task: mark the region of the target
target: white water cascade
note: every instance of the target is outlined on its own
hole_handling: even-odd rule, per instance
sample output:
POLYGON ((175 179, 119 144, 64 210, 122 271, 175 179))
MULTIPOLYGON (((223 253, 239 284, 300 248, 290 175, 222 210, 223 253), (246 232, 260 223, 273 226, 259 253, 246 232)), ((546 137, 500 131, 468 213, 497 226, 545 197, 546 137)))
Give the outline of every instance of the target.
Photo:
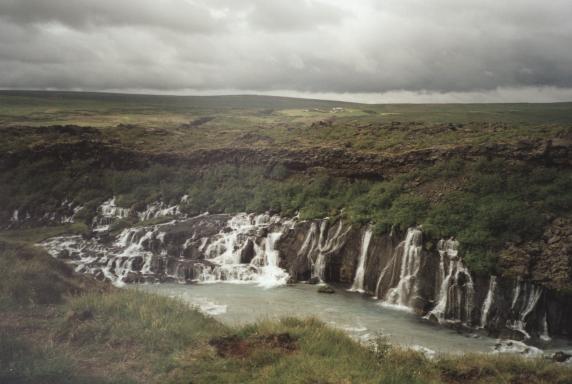
POLYGON ((321 220, 319 231, 316 222, 311 223, 303 243, 298 252, 298 257, 305 257, 308 261, 312 270, 312 277, 319 278, 321 282, 325 282, 325 271, 328 255, 337 251, 344 245, 346 237, 352 226, 345 226, 341 220, 338 223, 333 231, 327 228, 328 223, 327 219, 321 220))
POLYGON ((458 256, 458 252, 459 242, 453 239, 445 240, 441 239, 438 244, 438 250, 440 255, 439 272, 440 288, 437 298, 437 305, 431 310, 427 316, 429 318, 433 317, 440 322, 446 321, 463 322, 468 325, 471 323, 474 293, 474 284, 470 272, 458 256))
POLYGON ((409 228, 404 242, 400 245, 403 249, 400 262, 401 262, 399 280, 396 286, 389 289, 384 297, 385 303, 400 307, 409 308, 412 300, 417 294, 417 279, 421 264, 422 234, 421 230, 417 228, 409 228))
POLYGON ((368 228, 363 235, 361 244, 359 261, 358 262, 358 266, 354 280, 350 291, 360 292, 363 293, 364 291, 364 286, 365 268, 369 246, 372 236, 372 232, 371 228, 368 228))
POLYGON ((497 276, 491 276, 490 278, 488 291, 484 302, 482 311, 481 315, 480 328, 485 328, 488 320, 490 311, 494 303, 495 295, 496 294, 497 280, 496 282, 497 276))
MULTIPOLYGON (((528 319, 532 312, 536 310, 537 305, 541 297, 543 292, 542 288, 533 284, 519 280, 516 280, 511 307, 511 311, 514 315, 515 319, 507 321, 507 327, 521 333, 527 339, 531 338, 531 336, 526 329, 528 319)), ((549 338, 547 326, 545 324, 545 329, 542 336, 545 338, 549 338)))
POLYGON ((223 230, 210 242, 205 251, 205 259, 213 264, 213 268, 204 268, 197 281, 214 282, 220 281, 233 282, 255 282, 264 287, 269 287, 286 284, 290 276, 279 265, 279 252, 275 249, 275 245, 282 235, 283 231, 293 225, 293 221, 288 220, 282 221, 279 216, 238 214, 229 220, 227 228, 223 230), (249 263, 242 262, 241 258, 250 243, 253 248, 254 256, 249 263))
POLYGON ((94 217, 93 223, 94 231, 99 232, 105 231, 109 229, 111 224, 117 219, 121 219, 126 218, 130 215, 130 209, 126 208, 118 207, 116 204, 116 198, 112 196, 112 198, 104 202, 99 206, 98 211, 98 216, 94 217))
POLYGON ((167 206, 164 202, 155 202, 148 205, 144 211, 137 213, 138 219, 142 221, 160 217, 171 216, 180 216, 180 205, 167 206))
MULTIPOLYGON (((112 243, 101 243, 98 238, 84 239, 80 236, 68 236, 53 238, 40 244, 56 258, 64 258, 80 272, 87 273, 109 280, 119 287, 130 282, 155 281, 168 279, 183 282, 195 281, 200 282, 254 282, 264 287, 268 287, 286 284, 290 276, 280 266, 280 259, 276 244, 284 232, 292 228, 295 221, 269 215, 238 214, 229 218, 224 227, 224 222, 218 221, 219 232, 201 238, 194 229, 190 238, 177 238, 177 225, 196 225, 200 229, 202 220, 206 220, 205 224, 218 222, 203 215, 180 221, 175 220, 162 224, 140 227, 134 227, 123 230, 112 243), (194 257, 190 259, 183 257, 186 251, 193 252, 194 257), (174 230, 174 234, 165 242, 166 235, 174 230)), ((125 215, 126 211, 118 211, 112 198, 101 213, 103 217, 125 215)))

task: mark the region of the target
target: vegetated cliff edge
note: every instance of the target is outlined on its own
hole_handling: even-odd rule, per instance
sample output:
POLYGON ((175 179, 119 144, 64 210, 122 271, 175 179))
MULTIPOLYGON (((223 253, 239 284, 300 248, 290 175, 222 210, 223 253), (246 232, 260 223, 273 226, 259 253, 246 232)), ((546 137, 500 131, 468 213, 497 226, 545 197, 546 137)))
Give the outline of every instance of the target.
POLYGON ((263 164, 268 165, 281 164, 290 170, 296 172, 307 172, 317 169, 325 169, 330 175, 357 178, 381 178, 409 171, 417 167, 434 164, 438 161, 455 158, 472 161, 482 158, 529 162, 535 164, 559 167, 572 167, 572 140, 563 139, 541 140, 522 140, 515 144, 496 143, 483 145, 464 145, 429 148, 408 151, 400 154, 364 153, 341 148, 290 149, 286 148, 267 149, 269 148, 235 147, 199 150, 183 153, 168 153, 141 151, 124 147, 117 143, 85 137, 71 142, 43 143, 14 151, 6 151, 0 155, 0 166, 4 168, 13 167, 22 161, 31 161, 49 158, 61 161, 90 160, 96 165, 121 169, 140 168, 155 164, 183 166, 198 170, 218 164, 259 165, 263 164))
MULTIPOLYGON (((117 206, 107 203, 107 209, 119 209, 120 214, 108 223, 112 232, 158 217, 144 212, 163 212, 160 216, 194 215, 203 212, 272 211, 289 217, 300 211, 302 219, 341 217, 352 227, 347 244, 324 265, 323 278, 328 281, 350 284, 357 274, 360 244, 368 223, 373 223, 372 249, 379 249, 364 265, 363 290, 377 296, 384 285, 395 294, 399 281, 398 267, 388 265, 409 229, 423 224, 422 252, 428 252, 417 299, 408 304, 428 316, 439 304, 441 286, 450 266, 458 264, 444 262, 441 270, 437 249, 438 240, 456 236, 461 243, 457 254, 451 260, 463 260, 470 268, 469 274, 461 273, 449 284, 458 283, 460 301, 467 296, 465 276, 471 276, 475 288, 475 303, 482 305, 491 286, 491 273, 498 277, 498 286, 512 293, 503 299, 515 308, 511 321, 517 321, 531 299, 540 299, 527 281, 550 289, 541 297, 548 302, 541 305, 545 310, 529 321, 538 335, 546 320, 555 331, 570 334, 563 322, 571 316, 555 310, 567 296, 555 290, 568 290, 571 283, 571 231, 569 194, 572 145, 567 139, 527 140, 509 144, 463 145, 420 149, 397 154, 367 153, 341 148, 290 149, 280 148, 230 147, 175 153, 159 153, 128 148, 105 138, 97 130, 91 131, 79 127, 53 127, 58 134, 68 133, 71 138, 50 143, 46 140, 2 153, 0 163, 5 178, 2 188, 5 205, 0 214, 5 227, 15 228, 83 221, 89 229, 102 223, 97 218, 105 202, 117 195, 117 206), (386 267, 396 271, 381 278, 380 274, 386 267), (168 209, 176 205, 179 211, 168 209)), ((278 244, 287 269, 298 281, 310 278, 307 255, 297 262, 307 229, 300 223, 299 230, 284 235, 278 244)), ((480 314, 460 304, 454 307, 456 320, 477 324, 480 314)), ((190 269, 197 259, 208 265, 201 256, 183 255, 190 269)), ((452 310, 445 305, 432 315, 437 318, 452 310)), ((189 280, 195 278, 194 272, 187 272, 189 280)), ((316 263, 319 253, 309 258, 316 263)))
MULTIPOLYGON (((569 320, 572 297, 519 276, 474 274, 464 262, 459 252, 459 243, 453 239, 441 239, 435 243, 424 235, 422 228, 413 227, 404 232, 398 230, 383 234, 374 234, 371 226, 352 225, 341 219, 301 220, 265 214, 211 215, 207 214, 190 218, 176 213, 171 221, 159 224, 132 226, 115 235, 98 226, 91 237, 69 236, 53 238, 41 243, 53 256, 73 264, 78 271, 93 275, 99 279, 108 279, 119 285, 144 282, 186 282, 247 281, 266 286, 298 281, 337 283, 355 291, 366 293, 387 304, 411 310, 428 319, 452 326, 483 329, 495 336, 546 341, 551 337, 572 335, 569 320)), ((106 206, 101 213, 112 213, 106 206)), ((115 211, 120 216, 125 212, 115 211)))

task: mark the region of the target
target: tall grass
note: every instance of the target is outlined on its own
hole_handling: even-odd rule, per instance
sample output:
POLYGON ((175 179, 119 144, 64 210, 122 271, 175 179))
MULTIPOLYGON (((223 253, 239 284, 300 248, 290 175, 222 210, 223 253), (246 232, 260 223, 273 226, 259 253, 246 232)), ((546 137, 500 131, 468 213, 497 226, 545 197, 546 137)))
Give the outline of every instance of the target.
POLYGON ((6 330, 0 329, 0 383, 15 384, 130 384, 135 382, 126 378, 115 379, 107 377, 99 377, 83 371, 75 363, 71 357, 52 347, 46 345, 40 340, 33 346, 10 333, 6 330))
POLYGON ((25 244, 0 241, 0 309, 7 307, 23 307, 32 305, 61 303, 65 296, 77 293, 89 286, 95 287, 95 283, 87 279, 77 279, 71 267, 54 259, 43 250, 25 244))
POLYGON ((115 290, 114 292, 103 295, 99 293, 89 293, 73 299, 69 303, 67 308, 77 313, 89 312, 94 318, 88 321, 62 322, 60 329, 60 335, 70 341, 79 345, 90 344, 103 344, 132 345, 146 352, 161 353, 171 353, 185 347, 198 343, 206 338, 224 334, 228 329, 220 323, 204 315, 178 300, 166 298, 151 294, 147 294, 133 290, 115 290))

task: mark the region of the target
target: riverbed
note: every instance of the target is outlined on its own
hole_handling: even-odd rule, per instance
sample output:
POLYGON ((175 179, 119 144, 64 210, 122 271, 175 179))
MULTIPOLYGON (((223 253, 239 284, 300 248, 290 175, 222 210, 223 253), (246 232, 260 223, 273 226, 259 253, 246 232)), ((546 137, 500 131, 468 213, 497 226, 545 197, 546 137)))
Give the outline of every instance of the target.
POLYGON ((386 336, 391 343, 422 349, 427 349, 439 353, 492 352, 497 340, 481 334, 459 332, 421 318, 405 310, 382 306, 380 302, 362 294, 337 288, 335 294, 319 294, 316 286, 304 284, 263 289, 253 284, 212 283, 191 285, 175 284, 160 284, 138 285, 137 289, 181 299, 226 324, 234 326, 242 325, 265 319, 277 319, 287 316, 293 316, 302 318, 315 317, 334 327, 339 328, 358 340, 365 341, 379 334, 386 336))

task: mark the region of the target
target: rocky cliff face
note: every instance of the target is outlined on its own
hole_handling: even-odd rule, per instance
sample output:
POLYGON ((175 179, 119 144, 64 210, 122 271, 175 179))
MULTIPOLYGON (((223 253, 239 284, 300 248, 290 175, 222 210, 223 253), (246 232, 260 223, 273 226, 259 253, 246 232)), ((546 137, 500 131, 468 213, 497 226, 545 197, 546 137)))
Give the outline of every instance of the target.
POLYGON ((564 286, 572 280, 572 220, 564 218, 555 218, 546 230, 540 240, 519 245, 520 246, 510 245, 500 256, 500 262, 507 277, 520 277, 531 280, 548 287, 555 288, 564 286))
MULTIPOLYGON (((572 141, 566 138, 556 138, 548 140, 522 140, 513 144, 495 143, 483 145, 465 145, 436 147, 407 151, 398 154, 386 153, 364 153, 342 148, 320 147, 296 150, 284 148, 254 148, 246 146, 242 147, 203 149, 186 152, 148 152, 126 147, 111 139, 105 140, 97 129, 73 126, 41 127, 43 133, 52 133, 62 137, 69 135, 68 141, 52 143, 48 140, 38 145, 34 145, 17 150, 0 153, 0 169, 16 168, 19 163, 50 159, 65 164, 77 160, 89 160, 93 167, 124 170, 129 169, 140 169, 154 164, 178 165, 198 171, 211 167, 215 164, 240 164, 245 166, 264 164, 282 164, 293 172, 309 172, 319 169, 324 169, 334 176, 358 178, 379 178, 394 174, 406 172, 419 166, 433 164, 439 160, 454 158, 466 160, 473 160, 481 158, 493 158, 561 167, 572 167, 572 141)), ((19 134, 31 135, 37 133, 37 127, 19 127, 19 134)))
MULTIPOLYGON (((459 243, 453 239, 442 239, 434 250, 425 249, 422 228, 411 228, 405 233, 374 234, 370 228, 351 225, 340 220, 323 220, 303 221, 264 214, 206 215, 190 218, 179 215, 169 223, 128 228, 117 235, 108 234, 108 224, 125 213, 107 201, 94 221, 94 235, 88 239, 78 236, 58 237, 41 243, 53 255, 75 265, 77 270, 113 281, 116 285, 149 281, 205 282, 210 281, 250 281, 266 287, 300 281, 339 283, 351 290, 373 296, 388 305, 403 307, 432 321, 457 326, 484 329, 491 334, 516 338, 546 339, 553 335, 572 336, 572 297, 533 282, 534 271, 529 279, 514 279, 509 276, 475 276, 464 264, 458 251, 459 243)), ((176 207, 147 208, 140 217, 151 211, 156 216, 176 212, 176 207)), ((545 268, 537 264, 535 272, 545 268)))

